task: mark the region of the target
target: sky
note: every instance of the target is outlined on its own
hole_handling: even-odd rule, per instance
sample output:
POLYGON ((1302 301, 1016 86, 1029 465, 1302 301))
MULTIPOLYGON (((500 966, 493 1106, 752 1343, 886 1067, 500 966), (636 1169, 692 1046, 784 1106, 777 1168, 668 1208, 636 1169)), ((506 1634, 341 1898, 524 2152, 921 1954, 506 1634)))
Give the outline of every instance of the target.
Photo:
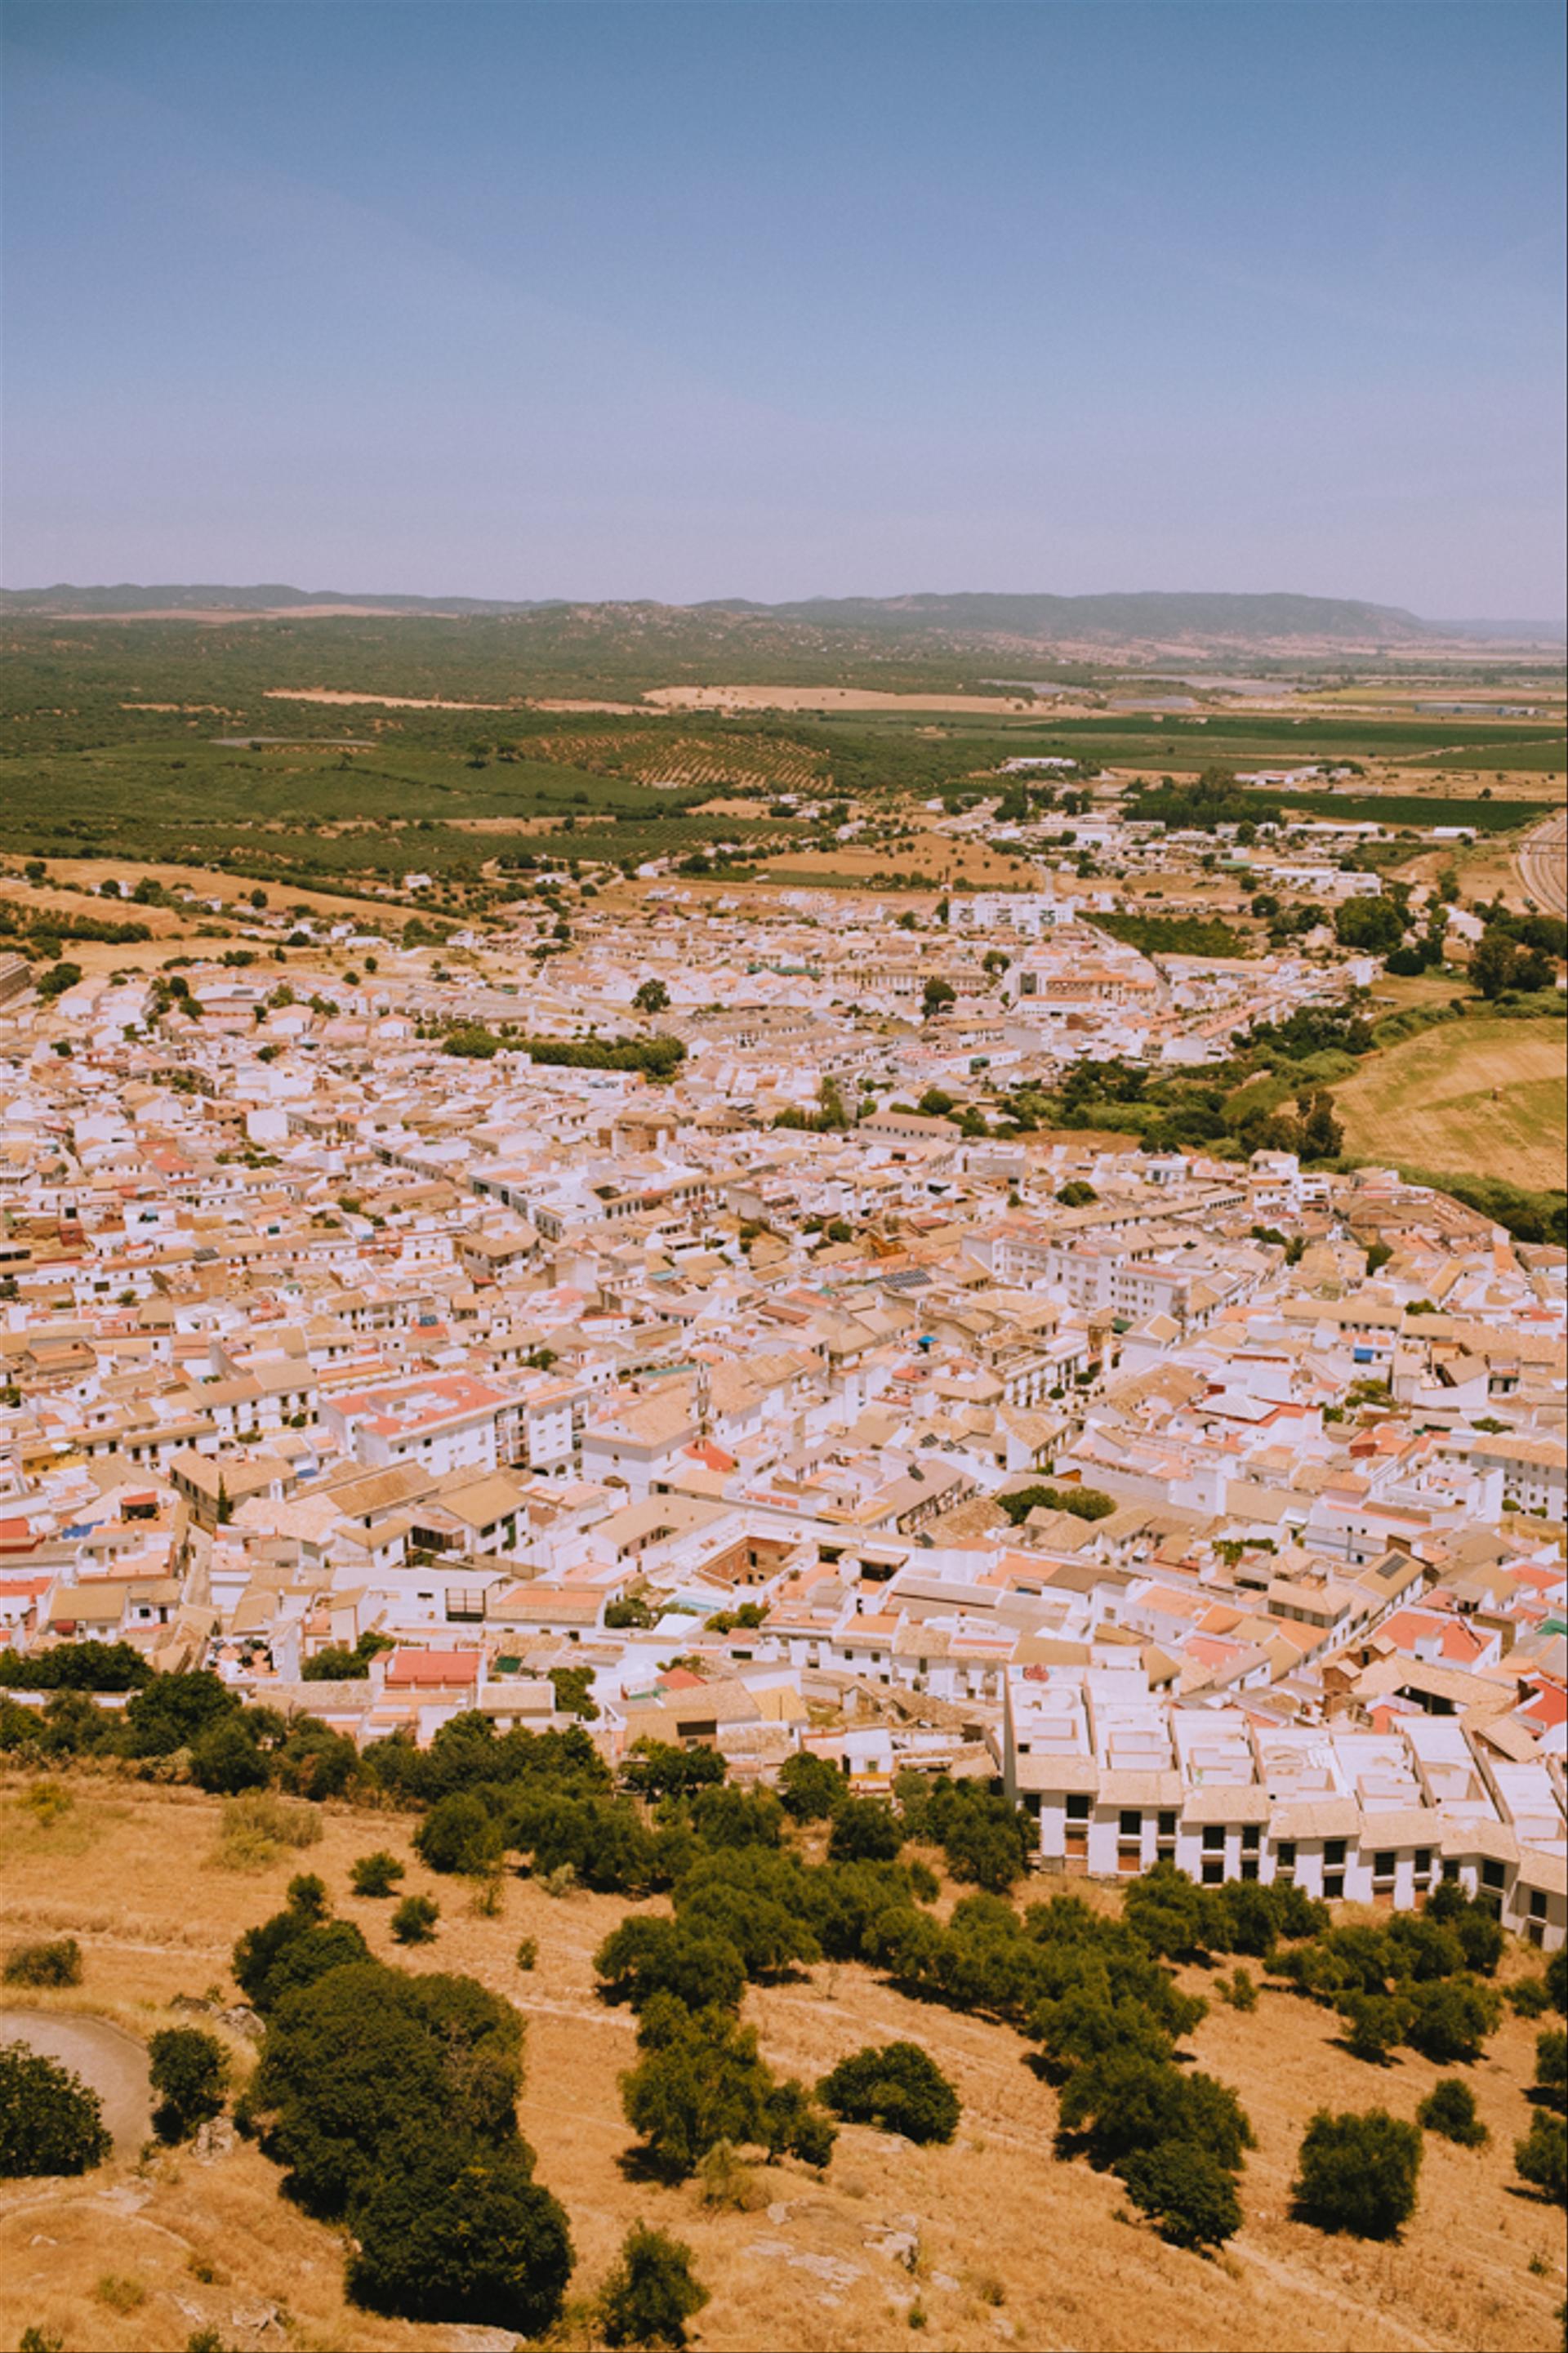
POLYGON ((790 598, 939 590, 1275 589, 1369 597, 1440 617, 1552 617, 1563 610, 1563 13, 1552 0, 26 0, 5 10, 5 582, 204 582, 502 597, 790 598))

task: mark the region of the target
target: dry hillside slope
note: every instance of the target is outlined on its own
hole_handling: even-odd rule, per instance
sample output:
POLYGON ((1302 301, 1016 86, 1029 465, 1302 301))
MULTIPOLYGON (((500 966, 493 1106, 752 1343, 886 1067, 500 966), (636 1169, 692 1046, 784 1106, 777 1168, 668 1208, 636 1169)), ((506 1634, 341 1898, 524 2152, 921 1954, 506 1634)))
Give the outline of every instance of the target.
MULTIPOLYGON (((192 1790, 82 1778, 69 1784, 75 1802, 51 1822, 0 1783, 0 1869, 6 1936, 73 1933, 85 1949, 85 1982, 73 1992, 19 1997, 28 2006, 101 2015, 143 2037, 169 2021, 172 1997, 225 1989, 234 1937, 279 1904, 293 1870, 314 1869, 379 1952, 411 1968, 466 1970, 516 2001, 527 2019, 527 2080, 521 2118, 542 2181, 566 2203, 578 2252, 577 2295, 596 2289, 628 2224, 640 2216, 689 2240, 713 2295, 694 2333, 710 2353, 766 2346, 831 2353, 891 2344, 1142 2353, 1163 2347, 1306 2353, 1530 2353, 1556 2344, 1563 2283, 1561 2217, 1511 2187, 1510 2143, 1526 2126, 1535 2027, 1510 2017, 1469 2077, 1494 2142, 1477 2155, 1428 2137, 1418 2215, 1394 2247, 1325 2238, 1287 2218, 1289 2183, 1300 2137, 1314 2107, 1386 2105, 1407 2117, 1439 2072, 1413 2055, 1376 2072, 1334 2045, 1330 2014, 1268 1990, 1250 2017, 1216 2004, 1194 2038, 1199 2062, 1238 2088, 1258 2135, 1242 2184, 1247 2226, 1218 2263, 1175 2251, 1122 2215, 1119 2183, 1052 2157, 1056 2098, 1027 2064, 1029 2047, 1006 2028, 901 1997, 867 1969, 827 1966, 746 1998, 767 2055, 779 2068, 813 2077, 864 2042, 906 2035, 922 2042, 961 2090, 964 2116, 953 2146, 923 2149, 868 2129, 846 2127, 825 2178, 789 2165, 766 2168, 757 2211, 710 2213, 695 2193, 637 2178, 616 2081, 634 2050, 631 2019, 596 2000, 590 1955, 626 1904, 583 1894, 554 1902, 525 1879, 509 1875, 500 1917, 477 1916, 461 1883, 435 1879, 412 1860, 409 1818, 329 1807, 320 1844, 246 1873, 216 1861, 220 1804, 192 1790), (350 1861, 383 1844, 409 1859, 408 1887, 441 1901, 439 1939, 410 1957, 389 1942, 388 1906, 346 1894, 350 1861), (520 1936, 538 1936, 539 1967, 521 1975, 514 1959, 520 1936), (897 2251, 917 2241, 913 2271, 897 2251)), ((208 2325, 233 2348, 501 2348, 496 2332, 384 2322, 344 2305, 340 2240, 279 2197, 277 2170, 244 2141, 208 2153, 124 2154, 77 2182, 14 2182, 0 2188, 0 2345, 14 2346, 28 2325, 57 2334, 72 2353, 175 2345, 208 2325), (122 2310, 96 2293, 106 2274, 140 2285, 142 2301, 122 2310)))

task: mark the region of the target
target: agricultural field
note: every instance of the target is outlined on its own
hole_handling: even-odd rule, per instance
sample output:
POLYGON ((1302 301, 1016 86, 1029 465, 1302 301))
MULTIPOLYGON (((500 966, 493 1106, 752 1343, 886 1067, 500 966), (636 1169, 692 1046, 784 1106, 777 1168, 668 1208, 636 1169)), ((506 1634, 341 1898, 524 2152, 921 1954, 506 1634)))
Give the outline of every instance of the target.
MULTIPOLYGON (((86 1962, 80 1988, 24 1997, 31 2009, 108 2021, 139 2041, 175 2019, 174 1996, 233 1998, 228 1958, 236 1936, 280 1905, 289 1876, 302 1865, 322 1875, 337 1909, 400 1967, 465 1971, 518 2005, 527 2025, 521 2129, 538 2152, 538 2177, 567 2207, 577 2253, 574 2295, 596 2289, 627 2226, 639 2218, 686 2239, 713 2297, 694 2329, 704 2353, 784 2343, 816 2353, 921 2340, 965 2353, 1005 2346, 1145 2353, 1170 2347, 1240 2353, 1266 2342, 1321 2353, 1536 2353, 1558 2344, 1564 2277, 1560 2216, 1512 2187, 1510 2145, 1528 2127, 1535 2023, 1510 2016, 1467 2076, 1493 2139, 1479 2153, 1426 2136, 1418 2212, 1396 2243, 1328 2238, 1289 2218, 1289 2181, 1301 2133, 1314 2108, 1384 2106, 1408 2118, 1439 2071, 1410 2052, 1383 2069, 1356 2061, 1334 2037, 1333 2013, 1268 1987, 1247 2015, 1215 2002, 1192 2039, 1199 2064, 1237 2087, 1258 2133, 1240 2186, 1247 2223, 1216 2261, 1171 2248, 1129 2216, 1118 2181, 1053 2156, 1057 2096, 1028 2063, 1028 2046, 1002 2024, 906 1997, 859 1966, 825 1964, 747 1993, 746 2011, 773 2064, 812 2079, 867 2041, 917 2039, 958 2087, 964 2112, 953 2144, 923 2147, 869 2127, 846 2126, 825 2175, 785 2163, 760 2168, 752 2211, 716 2210, 630 2166, 616 2077, 633 2057, 633 2020, 596 1997, 590 1957, 628 1905, 582 1892, 554 1900, 526 1878, 508 1874, 496 1916, 476 1913, 462 1882, 432 1877, 412 1856, 407 1816, 326 1806, 319 1844, 244 1869, 224 1862, 220 1802, 188 1788, 74 1778, 64 1812, 28 1804, 16 1778, 0 1786, 0 1852, 12 1934, 77 1936, 86 1962), (350 1861, 384 1846, 408 1862, 406 1886, 441 1902, 436 1943, 402 1950, 388 1941, 385 1906, 346 1893, 350 1861), (521 1936, 538 1938, 538 1967, 521 1974, 514 1958, 521 1936)), ((0 2192, 0 2342, 37 2327, 80 2353, 131 2353, 210 2327, 240 2353, 290 2344, 322 2353, 454 2353, 470 2332, 379 2319, 343 2303, 341 2238, 279 2198, 277 2169, 244 2139, 141 2155, 133 2130, 107 2166, 77 2180, 13 2181, 0 2192)), ((1212 1975, 1195 1968, 1182 1981, 1213 1995, 1212 1975)), ((242 2076, 251 2046, 228 2035, 242 2076)), ((563 2347, 593 2343, 567 2322, 563 2347)))
POLYGON ((1347 1151, 1375 1159, 1442 1172, 1504 1176, 1525 1187, 1561 1187, 1563 1178, 1563 1136, 1568 1119, 1568 1078, 1562 1021, 1489 1018, 1483 1016, 1436 1027, 1377 1052, 1336 1090, 1336 1110, 1345 1127, 1347 1151))

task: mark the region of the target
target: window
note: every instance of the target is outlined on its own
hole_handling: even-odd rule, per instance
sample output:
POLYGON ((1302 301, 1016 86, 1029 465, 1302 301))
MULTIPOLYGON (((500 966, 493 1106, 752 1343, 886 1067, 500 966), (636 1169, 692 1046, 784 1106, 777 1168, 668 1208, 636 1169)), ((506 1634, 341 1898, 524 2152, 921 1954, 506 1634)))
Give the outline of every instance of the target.
POLYGON ((1415 1883, 1418 1888, 1425 1888, 1430 1884, 1433 1857, 1431 1849, 1416 1849, 1414 1855, 1414 1870, 1415 1883))
POLYGON ((1244 1854, 1240 1862, 1239 1875, 1243 1881, 1258 1881, 1259 1874, 1259 1861, 1256 1854, 1250 1856, 1244 1854))
POLYGON ((1481 1885, 1489 1892, 1500 1893, 1503 1890, 1505 1883, 1505 1869, 1502 1862, 1489 1859, 1483 1861, 1481 1867, 1481 1885))
POLYGON ((1142 1831, 1142 1817, 1141 1811, 1134 1810, 1124 1810, 1120 1812, 1119 1826, 1119 1835, 1123 1840, 1141 1840, 1142 1831))
POLYGON ((1088 1793, 1068 1793, 1066 1799, 1066 1817, 1068 1821, 1080 1823, 1089 1821, 1090 1809, 1090 1801, 1088 1793))
POLYGON ((1343 1897, 1344 1873, 1342 1870, 1324 1873, 1323 1896, 1329 1900, 1337 1900, 1343 1897))
POLYGON ((1529 1890, 1529 1915, 1531 1919, 1544 1919, 1547 1913, 1547 1896, 1545 1891, 1536 1888, 1529 1890))
POLYGON ((1202 1884, 1215 1885, 1222 1883, 1224 1876, 1224 1856, 1205 1856, 1202 1864, 1202 1884))
POLYGON ((1205 1854, 1218 1852, 1223 1854, 1226 1842, 1226 1829, 1223 1824, 1204 1826, 1202 1836, 1202 1845, 1205 1854))
POLYGON ((1373 1860, 1373 1882, 1392 1882, 1395 1875, 1396 1855, 1391 1852, 1380 1852, 1375 1854, 1373 1860))
POLYGON ((1257 1852, 1259 1847, 1260 1838, 1260 1828, 1255 1824, 1243 1827, 1241 1837, 1241 1846, 1244 1852, 1257 1852))
POLYGON ((1295 1841, 1281 1841, 1277 1847, 1277 1864, 1281 1869, 1294 1869, 1297 1858, 1297 1846, 1295 1841))
POLYGON ((1176 1837, 1177 1824, 1177 1817, 1175 1811, 1160 1811, 1158 1818, 1158 1834, 1161 1840, 1173 1840, 1176 1837))
POLYGON ((1325 1869, 1342 1869, 1346 1857, 1346 1841, 1342 1839, 1325 1841, 1323 1858, 1325 1869))

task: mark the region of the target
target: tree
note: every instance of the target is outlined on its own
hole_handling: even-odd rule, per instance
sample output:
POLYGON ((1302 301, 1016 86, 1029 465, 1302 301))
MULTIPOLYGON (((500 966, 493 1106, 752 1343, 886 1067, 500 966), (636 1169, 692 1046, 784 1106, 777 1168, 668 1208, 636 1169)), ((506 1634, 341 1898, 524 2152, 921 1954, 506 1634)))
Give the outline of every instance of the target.
POLYGON ((1416 2108, 1416 2119, 1423 2127, 1461 2147, 1481 2147, 1490 2138, 1487 2126, 1479 2120, 1472 2088, 1455 2076, 1440 2080, 1416 2108))
POLYGON ((152 2088, 162 2095, 152 2120, 160 2138, 172 2143, 188 2140, 202 2125, 221 2113, 229 2069, 228 2056, 217 2037, 196 2028, 178 2028, 156 2031, 149 2043, 152 2088))
POLYGON ((1411 1985, 1405 1994, 1410 2014, 1405 2036, 1413 2047, 1437 2064, 1470 2062, 1479 2056, 1486 2039, 1500 2021, 1502 2004, 1497 1990, 1463 1973, 1456 1977, 1411 1985))
POLYGON ((1342 1994, 1338 2006, 1347 2026, 1347 2041, 1353 2056, 1375 2063, 1385 2063, 1392 2051, 1406 2039, 1411 2015, 1409 2004, 1402 1998, 1357 1990, 1342 1994))
POLYGON ((1506 931, 1495 925, 1488 925, 1470 957, 1469 976, 1484 999, 1493 1000, 1512 986, 1517 952, 1515 942, 1506 931))
POLYGON ((686 1795, 724 1781, 727 1769, 723 1757, 715 1750, 700 1747, 688 1749, 676 1743, 661 1742, 646 1736, 635 1744, 623 1773, 625 1787, 650 1799, 668 1794, 686 1795))
POLYGON ((855 1861, 892 1862, 898 1857, 904 1841, 903 1830, 889 1807, 874 1799, 848 1797, 842 1802, 834 1817, 828 1849, 829 1860, 836 1862, 855 1861))
POLYGON ((489 1810, 479 1797, 468 1791, 454 1791, 437 1800, 414 1831, 414 1845, 426 1867, 439 1873, 476 1873, 489 1869, 499 1861, 503 1848, 500 1831, 489 1810))
POLYGON ((287 1994, 309 1986, 344 1965, 370 1959, 369 1951, 360 1929, 351 1922, 321 1920, 314 1901, 291 1892, 286 1909, 242 1934, 234 1949, 234 1975, 247 2001, 263 2013, 272 2011, 287 1994))
POLYGON ((926 981, 922 993, 923 1016, 928 1019, 943 1008, 956 1002, 956 991, 951 984, 939 978, 932 977, 926 981))
POLYGON ((1393 2238, 1414 2211, 1423 2150, 1420 2128, 1376 2108, 1363 2113, 1318 2111, 1300 2144, 1293 2195, 1296 2215, 1327 2232, 1345 2232, 1365 2238, 1393 2238))
POLYGON ((778 1788, 785 1811, 796 1821, 830 1820, 847 1794, 844 1778, 826 1758, 802 1749, 786 1759, 778 1775, 778 1788))
POLYGON ((1529 2135, 1514 2143, 1515 2168, 1524 2180, 1559 2204, 1568 2204, 1568 2125, 1563 2118, 1538 2109, 1531 2117, 1529 2135))
POLYGON ((1394 900, 1380 893, 1375 896, 1358 896, 1343 902, 1335 911, 1333 920, 1335 934, 1342 946, 1381 955, 1398 946, 1406 927, 1394 900))
POLYGON ((636 1009, 649 1016, 668 1009, 670 1001, 668 989, 663 982, 657 978, 649 977, 641 982, 635 994, 633 1003, 636 1009))
POLYGON ((1235 2094, 1215 2078, 1137 2052, 1116 2049, 1075 2069, 1063 2089, 1058 2110, 1064 2138, 1080 2134, 1085 2154, 1096 2167, 1114 2168, 1135 2151, 1171 2140, 1191 2140, 1205 2147, 1227 2171, 1238 2168, 1254 2138, 1251 2126, 1235 2094))
POLYGON ((268 1762, 263 1755, 253 1729, 237 1715, 220 1717, 195 1740, 190 1750, 190 1775, 199 1787, 210 1792, 232 1796, 267 1785, 271 1778, 268 1762))
POLYGON ((681 1922, 635 1915, 629 1916, 601 1943, 593 1961, 606 2000, 629 2002, 638 2011, 658 1992, 672 1995, 694 2010, 713 2007, 738 2011, 747 1978, 743 1959, 732 1944, 718 1936, 695 1934, 681 1922))
POLYGON ((958 2125, 961 2105, 952 2085, 921 2048, 910 2042, 896 2042, 883 2046, 867 2046, 841 2061, 818 2084, 818 2095, 832 2111, 847 2121, 874 2124, 918 2143, 952 2141, 958 2125))
POLYGON ((347 2289, 354 2301, 377 2311, 419 2321, 478 2323, 531 2338, 546 2331, 559 2316, 574 2257, 566 2217, 557 2200, 532 2179, 532 2156, 524 2143, 454 2145, 437 2125, 408 2145, 400 2146, 363 2187, 353 2204, 350 2221, 359 2244, 347 2267, 347 2289))
POLYGON ((1069 1208, 1090 1205, 1096 1202, 1099 1197, 1094 1187, 1084 1180, 1070 1180, 1058 1190, 1056 1198, 1059 1204, 1069 1208))
POLYGON ((100 2099, 73 2072, 30 2051, 23 2042, 0 2043, 0 2179, 79 2174, 101 2162, 110 2153, 111 2137, 103 2125, 100 2099))
POLYGON ((126 1752, 134 1757, 167 1756, 192 1744, 218 1717, 237 1713, 242 1703, 214 1672, 202 1670, 159 1675, 130 1699, 125 1709, 126 1752))
POLYGON ((378 1898, 390 1897, 405 1875, 405 1865, 387 1851, 378 1850, 356 1860, 351 1867, 350 1883, 353 1893, 363 1897, 378 1898))
POLYGON ((1154 2221, 1163 2237, 1173 2244, 1194 2249, 1220 2246, 1239 2228, 1243 2218, 1232 2175, 1207 2148, 1193 2141, 1175 2140, 1131 2153, 1118 2169, 1133 2203, 1154 2221))
POLYGON ((469 1978, 437 1974, 417 1977, 366 1958, 283 1997, 270 2021, 247 2098, 268 2155, 289 2168, 290 2195, 318 2219, 339 2220, 400 2147, 427 2130, 497 2146, 516 2138, 515 2102, 521 2086, 521 2021, 512 2006, 469 1978))
POLYGON ((600 2315, 604 2339, 610 2346, 681 2348, 686 2342, 686 2322, 709 2303, 710 2294, 694 2276, 692 2251, 686 2243, 638 2222, 625 2236, 617 2263, 604 2288, 600 2315))
POLYGON ((821 2162, 820 2116, 797 2084, 778 2084, 758 2053, 755 2030, 741 2027, 728 2011, 711 2007, 694 2013, 668 1993, 650 1999, 639 2024, 638 2042, 644 2056, 620 2078, 624 2109, 660 2169, 672 2179, 685 2179, 716 2143, 762 2142, 774 2155, 789 2148, 812 2162, 821 2162))

